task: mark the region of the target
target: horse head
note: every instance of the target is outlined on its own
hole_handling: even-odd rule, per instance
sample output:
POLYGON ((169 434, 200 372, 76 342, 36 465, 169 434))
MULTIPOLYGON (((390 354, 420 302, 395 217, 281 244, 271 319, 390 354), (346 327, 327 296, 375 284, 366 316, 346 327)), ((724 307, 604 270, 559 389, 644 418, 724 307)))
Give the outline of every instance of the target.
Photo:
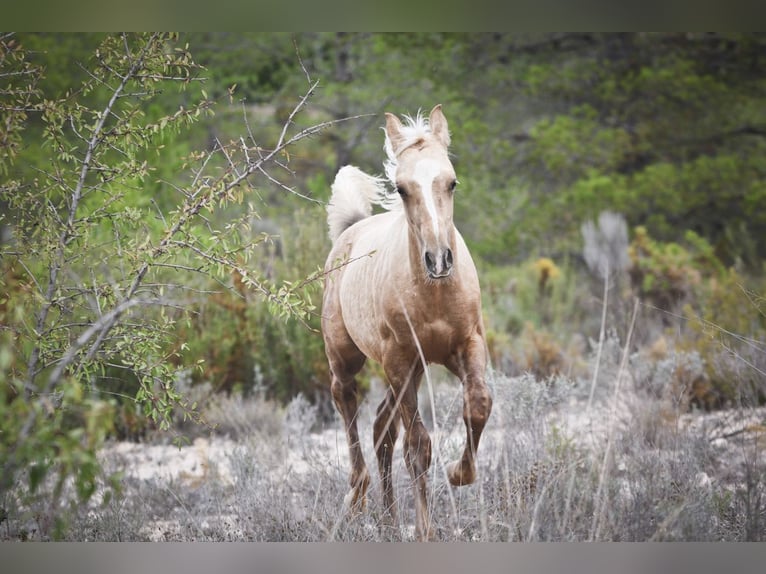
POLYGON ((410 232, 427 277, 434 280, 448 278, 453 271, 455 252, 455 232, 453 222, 453 197, 457 181, 454 168, 448 156, 450 138, 447 121, 441 109, 441 105, 436 105, 431 112, 427 124, 420 115, 404 124, 394 114, 386 113, 386 141, 385 146, 388 157, 386 172, 401 198, 406 215, 410 232))

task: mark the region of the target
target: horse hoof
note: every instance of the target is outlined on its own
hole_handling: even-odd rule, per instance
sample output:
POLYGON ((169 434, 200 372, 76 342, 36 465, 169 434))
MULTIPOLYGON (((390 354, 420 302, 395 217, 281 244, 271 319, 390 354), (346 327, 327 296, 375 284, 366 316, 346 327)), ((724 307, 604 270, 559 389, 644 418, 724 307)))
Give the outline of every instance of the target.
POLYGON ((447 469, 448 478, 451 485, 456 486, 462 486, 472 484, 475 480, 475 470, 470 467, 466 467, 461 461, 457 461, 450 464, 447 469))
POLYGON ((363 511, 366 505, 366 493, 369 487, 370 481, 369 475, 365 469, 350 480, 352 486, 350 490, 344 498, 344 505, 350 512, 355 513, 363 511))
POLYGON ((364 493, 359 492, 359 489, 353 488, 344 496, 344 505, 351 514, 355 514, 363 512, 366 506, 366 497, 364 493))
POLYGON ((344 504, 348 511, 352 514, 360 513, 364 511, 366 506, 366 493, 368 489, 370 480, 366 472, 363 473, 361 477, 353 482, 354 486, 350 490, 344 498, 344 504))

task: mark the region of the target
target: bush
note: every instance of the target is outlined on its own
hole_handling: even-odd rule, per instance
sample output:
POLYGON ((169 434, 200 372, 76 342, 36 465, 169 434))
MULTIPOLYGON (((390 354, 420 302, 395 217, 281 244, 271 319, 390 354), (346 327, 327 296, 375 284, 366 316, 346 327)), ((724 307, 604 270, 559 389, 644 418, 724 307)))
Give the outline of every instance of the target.
POLYGON ((637 227, 634 232, 634 237, 629 248, 630 264, 629 273, 633 287, 639 297, 664 311, 676 314, 686 302, 696 302, 703 285, 703 277, 715 277, 723 274, 723 267, 713 253, 712 247, 703 239, 690 231, 685 235, 687 247, 674 242, 664 243, 653 240, 644 227, 637 227))
POLYGON ((509 374, 516 374, 527 370, 542 379, 563 372, 570 374, 579 367, 581 341, 596 328, 589 310, 587 283, 582 281, 578 271, 567 262, 560 266, 547 256, 528 260, 519 266, 482 269, 483 302, 488 345, 492 362, 495 368, 509 374))
POLYGON ((235 269, 225 290, 217 286, 215 294, 201 301, 188 324, 180 325, 177 338, 186 345, 182 358, 183 364, 200 366, 193 374, 195 383, 210 383, 215 391, 242 392, 247 395, 255 391, 265 391, 268 396, 284 404, 301 393, 315 401, 329 400, 329 372, 319 328, 318 300, 321 296, 322 277, 320 271, 329 248, 326 237, 324 212, 318 208, 298 210, 280 226, 270 226, 276 233, 261 244, 255 261, 259 261, 263 272, 276 286, 296 277, 313 277, 299 288, 300 296, 308 302, 310 311, 303 321, 275 314, 267 301, 262 300, 251 292, 235 269))
POLYGON ((710 401, 716 406, 733 405, 762 405, 766 399, 766 317, 763 307, 764 296, 757 293, 766 293, 763 283, 757 292, 747 287, 745 281, 733 268, 709 281, 701 297, 701 303, 697 309, 687 304, 683 314, 688 318, 687 327, 679 344, 681 348, 697 352, 705 359, 705 373, 709 386, 710 401))
MULTIPOLYGON (((190 366, 183 363, 186 341, 175 342, 178 324, 189 318, 193 299, 207 283, 231 276, 235 291, 249 300, 267 300, 270 313, 309 322, 313 306, 301 296, 314 282, 272 284, 266 276, 245 266, 257 240, 237 236, 243 219, 252 216, 243 199, 253 194, 256 175, 280 191, 286 187, 266 171, 276 163, 283 170, 296 143, 320 131, 321 125, 291 132, 287 124, 268 148, 256 142, 248 124, 238 130, 246 135, 187 154, 183 137, 168 156, 162 151, 181 130, 210 113, 213 105, 196 81, 200 68, 173 34, 107 34, 84 66, 85 73, 62 93, 42 95, 36 84, 44 70, 28 63, 27 54, 10 33, 0 36, 0 75, 11 84, 0 89, 0 110, 9 138, 2 137, 8 153, 0 154, 0 195, 0 294, 0 470, 0 497, 37 496, 55 518, 68 500, 83 504, 94 494, 100 467, 95 453, 113 427, 115 396, 125 403, 121 415, 125 434, 143 433, 138 413, 162 430, 169 430, 178 416, 199 421, 198 404, 183 397, 177 387, 190 366), (187 88, 185 97, 161 99, 159 95, 173 87, 187 88), (53 489, 37 489, 48 480, 53 481, 53 489), (15 489, 16 483, 27 484, 29 489, 15 489), (63 488, 71 476, 73 489, 63 488)), ((205 340, 211 350, 225 346, 228 361, 238 362, 247 340, 240 337, 243 307, 237 304, 227 310, 236 320, 213 330, 219 341, 205 340)), ((308 98, 308 93, 294 110, 296 114, 308 98)))
MULTIPOLYGON (((736 404, 761 404, 766 398, 766 349, 762 343, 766 338, 766 315, 763 310, 763 282, 752 278, 755 288, 751 288, 735 268, 725 268, 716 256, 710 244, 692 232, 687 232, 685 245, 657 242, 650 237, 644 228, 638 227, 629 250, 631 259, 630 275, 634 291, 651 306, 645 320, 661 322, 666 327, 668 339, 677 339, 677 350, 698 356, 705 367, 694 380, 683 382, 690 404, 709 409, 736 404)), ((686 379, 680 373, 675 378, 686 379)))

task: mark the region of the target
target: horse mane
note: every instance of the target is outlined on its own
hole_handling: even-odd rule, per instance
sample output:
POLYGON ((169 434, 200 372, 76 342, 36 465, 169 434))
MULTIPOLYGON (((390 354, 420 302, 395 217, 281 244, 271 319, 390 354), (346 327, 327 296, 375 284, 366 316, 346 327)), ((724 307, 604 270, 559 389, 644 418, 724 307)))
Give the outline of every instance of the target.
MULTIPOLYGON (((382 195, 375 203, 387 210, 401 209, 403 205, 400 197, 395 191, 396 187, 396 175, 398 167, 398 159, 387 133, 386 134, 384 146, 387 158, 384 162, 384 174, 394 188, 382 195)), ((403 138, 399 153, 413 146, 423 143, 428 135, 432 134, 428 119, 423 116, 420 109, 415 117, 404 115, 405 123, 400 131, 403 138)))

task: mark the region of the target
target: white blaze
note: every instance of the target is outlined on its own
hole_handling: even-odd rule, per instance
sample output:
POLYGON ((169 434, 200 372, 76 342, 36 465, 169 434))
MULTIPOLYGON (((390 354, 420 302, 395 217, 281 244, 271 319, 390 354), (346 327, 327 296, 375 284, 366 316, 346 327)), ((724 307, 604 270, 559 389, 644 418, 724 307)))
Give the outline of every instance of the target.
POLYGON ((426 208, 431 218, 435 237, 439 237, 439 230, 438 217, 434 200, 433 191, 433 181, 441 173, 441 164, 435 160, 429 159, 423 159, 416 164, 414 172, 414 179, 420 187, 423 194, 424 202, 426 208))

